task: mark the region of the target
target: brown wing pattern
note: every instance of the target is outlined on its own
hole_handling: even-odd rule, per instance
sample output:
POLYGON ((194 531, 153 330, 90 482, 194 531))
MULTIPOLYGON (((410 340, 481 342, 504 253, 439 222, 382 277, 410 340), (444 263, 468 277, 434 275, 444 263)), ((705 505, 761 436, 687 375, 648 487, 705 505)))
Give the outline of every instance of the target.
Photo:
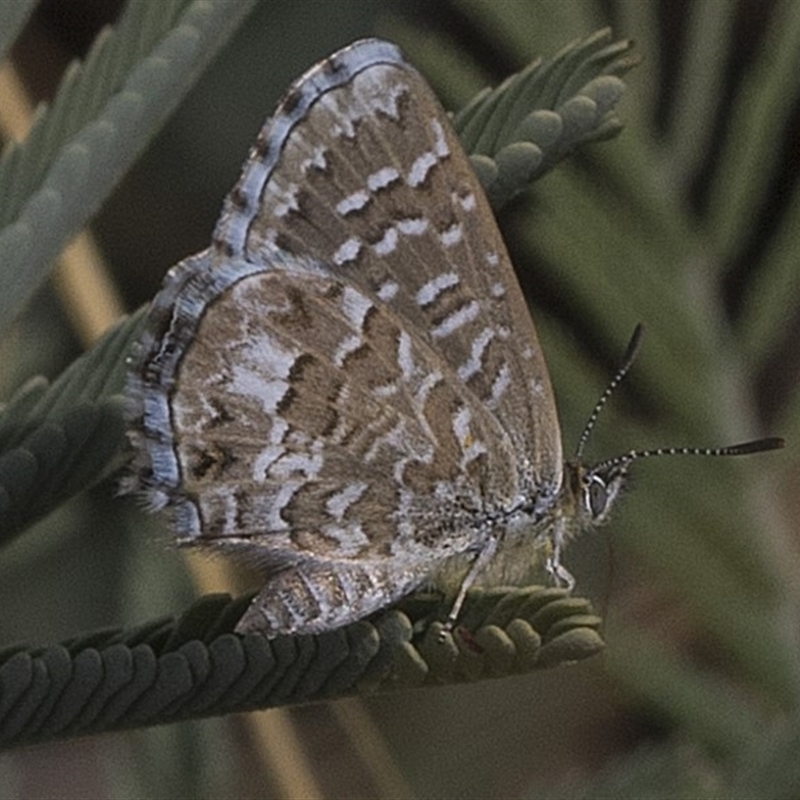
POLYGON ((335 54, 299 79, 261 132, 235 188, 227 199, 210 249, 175 267, 155 301, 130 378, 140 479, 155 506, 171 506, 178 535, 185 544, 214 545, 264 565, 269 580, 238 628, 275 634, 324 630, 360 617, 404 595, 455 560, 492 552, 506 522, 538 499, 550 503, 561 482, 561 444, 552 390, 536 334, 491 210, 444 113, 426 83, 391 44, 369 39, 335 54))

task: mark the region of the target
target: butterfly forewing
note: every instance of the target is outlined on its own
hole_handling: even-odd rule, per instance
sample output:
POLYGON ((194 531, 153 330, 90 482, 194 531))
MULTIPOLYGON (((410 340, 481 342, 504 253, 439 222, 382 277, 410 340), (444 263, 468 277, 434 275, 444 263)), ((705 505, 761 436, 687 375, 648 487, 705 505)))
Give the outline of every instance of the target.
POLYGON ((254 152, 275 166, 265 169, 259 160, 251 160, 230 198, 216 234, 248 259, 269 262, 275 247, 308 265, 335 274, 400 315, 406 329, 431 347, 449 371, 448 380, 466 383, 471 392, 496 415, 518 454, 530 460, 531 477, 537 485, 557 485, 561 475, 561 445, 553 395, 546 366, 530 316, 492 212, 444 111, 423 78, 404 59, 392 44, 366 40, 338 53, 316 68, 296 85, 262 132, 254 152))

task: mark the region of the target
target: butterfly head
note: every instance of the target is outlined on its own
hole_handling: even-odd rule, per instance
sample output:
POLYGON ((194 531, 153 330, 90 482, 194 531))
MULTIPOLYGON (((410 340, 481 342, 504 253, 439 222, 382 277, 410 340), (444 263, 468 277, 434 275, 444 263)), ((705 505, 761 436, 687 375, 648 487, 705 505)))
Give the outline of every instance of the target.
POLYGON ((655 456, 674 455, 691 455, 716 456, 743 455, 781 448, 785 444, 782 438, 768 438, 731 446, 715 448, 681 447, 633 450, 589 467, 584 464, 582 457, 584 448, 601 410, 617 386, 627 374, 639 350, 644 327, 640 324, 636 327, 620 368, 595 406, 580 437, 574 458, 565 464, 561 493, 558 503, 558 515, 563 521, 563 539, 589 528, 601 525, 607 521, 615 503, 625 486, 630 466, 634 461, 655 456))
POLYGON ((614 505, 624 488, 627 478, 629 461, 625 460, 603 463, 591 468, 576 460, 568 462, 565 466, 564 483, 562 490, 565 494, 565 502, 575 523, 576 530, 580 530, 604 524, 609 518, 614 505))
POLYGON ((581 531, 607 522, 614 504, 624 488, 631 456, 623 456, 602 462, 589 468, 583 461, 583 451, 603 407, 629 370, 638 352, 644 327, 639 323, 635 330, 621 365, 614 377, 596 404, 583 430, 573 459, 565 463, 561 492, 558 503, 558 514, 564 520, 565 538, 575 535, 581 531))

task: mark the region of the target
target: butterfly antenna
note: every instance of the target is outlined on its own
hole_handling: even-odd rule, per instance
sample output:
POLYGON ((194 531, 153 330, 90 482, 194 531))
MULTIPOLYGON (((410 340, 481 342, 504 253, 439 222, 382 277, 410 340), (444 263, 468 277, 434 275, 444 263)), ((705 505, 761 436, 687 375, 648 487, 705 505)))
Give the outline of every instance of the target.
POLYGON ((646 450, 633 450, 623 455, 612 458, 598 464, 593 468, 597 472, 620 465, 625 465, 637 459, 669 455, 708 456, 739 456, 779 449, 785 447, 785 439, 778 437, 769 437, 735 445, 715 448, 682 447, 672 448, 661 448, 646 450))
POLYGON ((583 430, 578 443, 575 456, 576 460, 580 460, 585 446, 602 409, 619 384, 624 378, 630 369, 638 353, 644 331, 644 325, 640 322, 636 327, 627 348, 621 365, 596 404, 583 430))

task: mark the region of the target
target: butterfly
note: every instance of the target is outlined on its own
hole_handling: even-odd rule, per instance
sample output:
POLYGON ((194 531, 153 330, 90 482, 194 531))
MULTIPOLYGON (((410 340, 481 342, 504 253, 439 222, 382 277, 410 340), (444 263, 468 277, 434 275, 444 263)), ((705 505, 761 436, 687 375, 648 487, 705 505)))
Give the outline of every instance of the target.
MULTIPOLYGON (((455 594, 447 625, 453 626, 469 587, 493 580, 523 580, 532 560, 542 558, 554 583, 572 588, 574 580, 562 562, 562 548, 580 529, 605 522, 634 459, 666 451, 633 452, 588 468, 578 459, 565 461, 551 382, 536 331, 489 204, 445 113, 427 83, 392 43, 370 38, 344 48, 310 69, 290 88, 260 133, 224 206, 209 248, 175 265, 152 304, 144 332, 132 360, 128 388, 137 487, 144 490, 153 508, 168 508, 179 544, 230 554, 261 571, 265 583, 236 628, 270 637, 328 631, 377 612, 425 585, 441 586, 455 594)), ((609 392, 630 366, 641 335, 638 328, 622 368, 590 419, 578 455, 609 392)), ((782 445, 772 439, 715 451, 683 449, 679 452, 740 454, 782 445)))

